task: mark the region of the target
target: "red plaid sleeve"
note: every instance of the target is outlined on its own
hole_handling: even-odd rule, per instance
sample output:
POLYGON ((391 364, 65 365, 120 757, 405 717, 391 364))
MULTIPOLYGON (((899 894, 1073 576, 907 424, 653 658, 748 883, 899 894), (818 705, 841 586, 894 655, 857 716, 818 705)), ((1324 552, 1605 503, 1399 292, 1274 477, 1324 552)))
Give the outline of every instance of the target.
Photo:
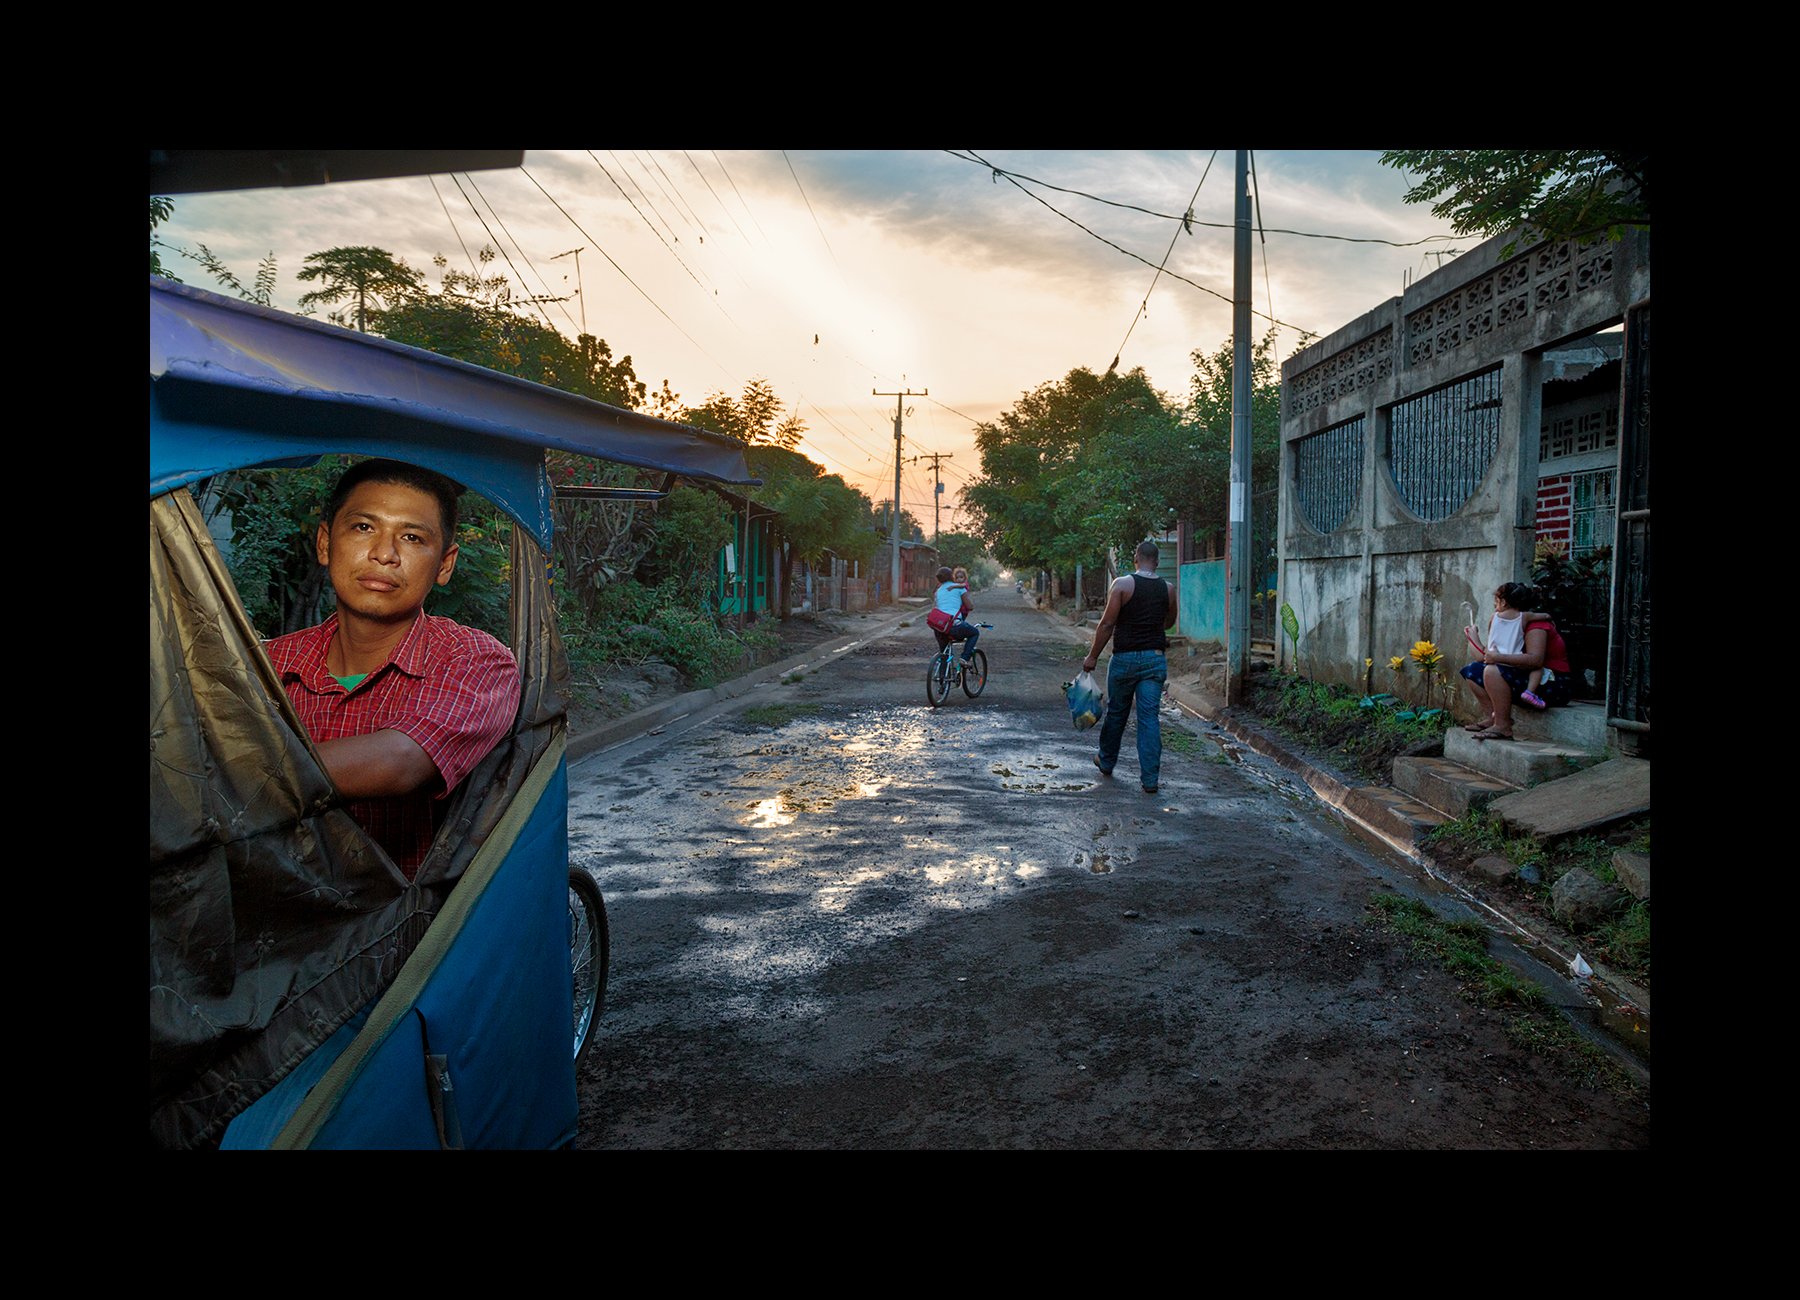
POLYGON ((511 652, 500 642, 479 630, 449 624, 454 631, 451 647, 428 679, 413 683, 403 714, 384 720, 384 726, 401 732, 419 744, 434 763, 442 779, 440 798, 456 787, 510 729, 516 715, 521 692, 519 671, 511 652))

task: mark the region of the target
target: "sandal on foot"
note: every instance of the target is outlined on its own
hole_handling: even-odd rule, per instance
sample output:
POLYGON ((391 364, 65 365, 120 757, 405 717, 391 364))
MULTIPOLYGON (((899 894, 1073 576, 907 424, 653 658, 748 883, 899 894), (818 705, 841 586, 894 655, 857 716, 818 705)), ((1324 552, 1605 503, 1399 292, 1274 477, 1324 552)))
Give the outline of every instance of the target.
POLYGON ((1521 701, 1536 710, 1546 710, 1548 706, 1536 693, 1527 690, 1522 692, 1519 697, 1521 701))
POLYGON ((1480 741, 1499 739, 1504 740, 1510 740, 1514 738, 1512 733, 1500 731, 1490 727, 1483 731, 1476 733, 1473 738, 1480 741))
POLYGON ((1464 730, 1473 733, 1480 732, 1492 728, 1492 720, 1490 718, 1462 725, 1464 730))

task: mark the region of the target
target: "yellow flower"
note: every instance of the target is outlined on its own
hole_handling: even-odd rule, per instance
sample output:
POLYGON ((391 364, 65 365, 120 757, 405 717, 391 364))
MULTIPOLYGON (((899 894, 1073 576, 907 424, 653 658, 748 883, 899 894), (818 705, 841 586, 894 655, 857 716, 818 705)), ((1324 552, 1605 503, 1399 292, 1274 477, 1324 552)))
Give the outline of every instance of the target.
POLYGON ((1370 668, 1373 664, 1373 658, 1365 658, 1365 668, 1370 668))
POLYGON ((1389 663, 1390 669, 1397 673, 1403 671, 1406 664, 1405 657, 1397 655, 1390 658, 1389 663))
POLYGON ((1423 666, 1429 663, 1434 663, 1441 659, 1441 655, 1434 643, 1428 640, 1419 640, 1412 647, 1409 653, 1412 658, 1423 666))

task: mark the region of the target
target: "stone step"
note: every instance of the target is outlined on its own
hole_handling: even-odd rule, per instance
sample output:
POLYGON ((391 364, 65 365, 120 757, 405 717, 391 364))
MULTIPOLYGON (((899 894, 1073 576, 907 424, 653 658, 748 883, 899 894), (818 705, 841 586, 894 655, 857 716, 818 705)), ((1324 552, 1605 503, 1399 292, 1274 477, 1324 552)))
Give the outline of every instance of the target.
POLYGON ((1514 739, 1477 741, 1472 734, 1456 726, 1445 733, 1444 758, 1522 788, 1571 774, 1605 760, 1606 753, 1552 741, 1527 739, 1516 725, 1514 739))
POLYGON ((1346 808, 1357 816, 1407 844, 1419 846, 1431 831, 1453 819, 1436 809, 1398 790, 1379 785, 1350 788, 1344 800, 1346 808))
POLYGON ((1517 791, 1520 787, 1499 778, 1462 765, 1445 758, 1423 757, 1403 757, 1395 760, 1391 769, 1395 788, 1454 819, 1487 805, 1491 800, 1517 791))
POLYGON ((1547 838, 1601 830, 1612 824, 1650 812, 1650 764, 1646 760, 1620 756, 1566 778, 1496 799, 1489 808, 1511 830, 1547 838))
POLYGON ((1548 742, 1604 754, 1612 745, 1612 736, 1606 724, 1606 710, 1600 703, 1582 702, 1541 711, 1532 710, 1515 702, 1513 713, 1515 736, 1527 740, 1548 742))

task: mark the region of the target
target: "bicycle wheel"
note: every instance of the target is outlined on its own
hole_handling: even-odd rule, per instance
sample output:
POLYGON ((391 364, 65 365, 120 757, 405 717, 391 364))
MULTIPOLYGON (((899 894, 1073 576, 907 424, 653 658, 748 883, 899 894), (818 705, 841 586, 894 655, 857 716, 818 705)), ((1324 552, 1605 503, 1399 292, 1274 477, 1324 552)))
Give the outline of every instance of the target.
POLYGON ((977 650, 972 654, 973 662, 965 667, 962 672, 962 686, 965 693, 969 698, 975 698, 981 694, 985 686, 987 678, 987 659, 984 651, 977 650))
POLYGON ((594 1029, 603 1009, 610 953, 608 924, 601 891, 591 875, 583 868, 571 867, 569 871, 568 909, 573 988, 573 1053, 578 1066, 592 1043, 594 1029))
POLYGON ((927 698, 932 707, 940 706, 948 696, 951 685, 951 670, 948 656, 950 652, 946 651, 935 656, 928 667, 927 678, 927 698))

